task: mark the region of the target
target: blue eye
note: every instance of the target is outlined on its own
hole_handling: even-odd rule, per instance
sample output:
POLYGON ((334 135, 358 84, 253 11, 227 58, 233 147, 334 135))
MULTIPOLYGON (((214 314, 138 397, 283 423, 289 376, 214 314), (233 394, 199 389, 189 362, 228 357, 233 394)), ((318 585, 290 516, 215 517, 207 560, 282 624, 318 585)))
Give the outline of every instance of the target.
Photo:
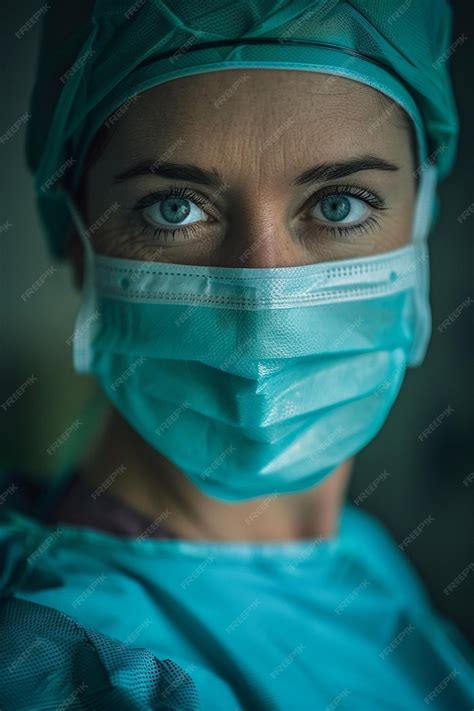
MULTIPOLYGON (((183 244, 192 237, 197 241, 207 234, 208 228, 219 221, 213 216, 212 204, 203 195, 185 187, 169 186, 168 189, 147 195, 138 201, 132 210, 139 212, 145 225, 140 235, 148 228, 152 228, 154 239, 175 245, 183 244), (207 222, 206 229, 202 229, 202 222, 207 222)), ((341 235, 373 228, 377 223, 376 217, 371 214, 371 210, 387 210, 383 199, 361 187, 336 185, 320 191, 313 199, 310 215, 329 233, 341 235)))
POLYGON ((180 227, 184 225, 189 225, 199 221, 203 221, 207 220, 207 215, 203 210, 190 199, 176 196, 170 196, 158 201, 143 210, 143 215, 147 221, 156 226, 170 227, 171 226, 180 227))
POLYGON ((346 194, 328 194, 313 205, 312 216, 325 223, 340 224, 346 225, 361 222, 367 217, 370 211, 367 203, 360 199, 346 194))

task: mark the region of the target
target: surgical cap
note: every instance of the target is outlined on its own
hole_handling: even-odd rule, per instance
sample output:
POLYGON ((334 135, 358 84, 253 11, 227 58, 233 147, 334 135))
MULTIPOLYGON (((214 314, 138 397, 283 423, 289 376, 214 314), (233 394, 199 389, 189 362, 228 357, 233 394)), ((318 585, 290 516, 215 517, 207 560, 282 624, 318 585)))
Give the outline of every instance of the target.
POLYGON ((447 63, 454 49, 451 40, 451 9, 445 0, 241 0, 232 3, 227 0, 175 0, 166 3, 159 0, 84 0, 48 10, 45 14, 38 73, 32 96, 27 138, 27 162, 34 175, 39 210, 52 255, 62 256, 71 225, 65 192, 77 190, 87 152, 98 129, 113 113, 138 94, 156 85, 181 77, 213 71, 257 68, 313 71, 339 75, 369 85, 401 105, 413 121, 418 143, 419 171, 427 161, 436 165, 438 179, 448 174, 454 160, 458 128, 447 63))

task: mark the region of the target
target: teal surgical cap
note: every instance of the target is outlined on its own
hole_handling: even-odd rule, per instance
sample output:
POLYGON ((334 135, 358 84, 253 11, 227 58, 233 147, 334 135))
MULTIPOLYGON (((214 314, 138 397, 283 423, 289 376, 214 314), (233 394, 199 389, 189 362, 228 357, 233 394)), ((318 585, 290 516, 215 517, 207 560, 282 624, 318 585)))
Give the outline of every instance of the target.
POLYGON ((72 225, 65 192, 77 189, 87 152, 97 131, 111 115, 140 92, 176 78, 213 71, 258 68, 312 71, 342 76, 371 86, 401 105, 413 121, 417 138, 419 170, 430 162, 436 166, 438 178, 444 178, 454 161, 458 128, 457 117, 447 66, 449 57, 456 48, 451 37, 451 12, 446 0, 240 0, 234 3, 227 0, 135 0, 98 0, 94 2, 83 0, 51 8, 45 15, 38 74, 32 97, 27 138, 27 161, 34 175, 39 209, 53 256, 63 256, 72 225))

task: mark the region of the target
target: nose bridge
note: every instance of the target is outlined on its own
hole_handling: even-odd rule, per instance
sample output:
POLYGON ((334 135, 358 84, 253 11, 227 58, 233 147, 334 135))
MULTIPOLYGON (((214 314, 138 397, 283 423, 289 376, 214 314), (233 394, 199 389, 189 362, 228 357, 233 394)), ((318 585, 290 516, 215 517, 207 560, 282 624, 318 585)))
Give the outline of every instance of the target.
POLYGON ((226 238, 225 250, 227 266, 258 268, 265 268, 301 265, 307 263, 307 256, 292 231, 285 213, 284 203, 268 190, 259 190, 257 185, 254 190, 243 195, 238 196, 226 238))

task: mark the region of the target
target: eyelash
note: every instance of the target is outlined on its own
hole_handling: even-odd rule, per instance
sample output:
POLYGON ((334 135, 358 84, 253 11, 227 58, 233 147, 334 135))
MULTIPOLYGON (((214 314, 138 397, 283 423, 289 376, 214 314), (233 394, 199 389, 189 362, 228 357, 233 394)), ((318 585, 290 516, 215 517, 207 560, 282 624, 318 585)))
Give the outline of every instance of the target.
MULTIPOLYGON (((336 185, 336 186, 324 188, 311 198, 310 209, 326 197, 333 195, 346 195, 357 198, 369 205, 376 210, 382 211, 387 209, 384 201, 379 195, 370 192, 364 188, 353 186, 336 185)), ((374 215, 370 215, 364 222, 354 225, 333 225, 325 224, 324 227, 332 236, 345 236, 350 233, 354 234, 362 232, 367 232, 376 228, 380 224, 374 215)))
MULTIPOLYGON (((209 207, 209 202, 200 194, 187 187, 173 185, 169 185, 166 189, 158 192, 149 194, 137 202, 130 210, 139 211, 150 206, 159 201, 163 201, 175 197, 186 198, 193 201, 200 207, 204 209, 209 207)), ((200 230, 194 224, 186 225, 185 227, 177 228, 173 230, 160 227, 155 228, 147 222, 143 228, 139 235, 140 236, 148 229, 153 230, 153 237, 162 236, 170 239, 174 238, 175 234, 180 233, 186 239, 190 239, 193 233, 200 230)))
MULTIPOLYGON (((209 208, 209 201, 200 194, 188 187, 169 185, 166 189, 156 193, 152 193, 139 200, 131 210, 138 211, 150 206, 159 201, 163 201, 174 197, 187 198, 203 209, 209 208)), ((375 209, 381 211, 387 209, 381 197, 362 188, 355 186, 335 185, 337 186, 324 188, 311 198, 309 210, 326 197, 333 195, 347 195, 361 200, 375 209)), ((364 222, 354 225, 333 225, 325 224, 324 228, 334 236, 343 236, 349 233, 364 232, 374 229, 378 224, 377 218, 372 215, 364 222)), ((162 236, 172 240, 175 234, 180 233, 186 240, 191 238, 192 234, 200 230, 194 223, 174 229, 169 229, 161 227, 154 227, 147 222, 141 231, 140 236, 148 229, 153 229, 153 238, 162 236)))

